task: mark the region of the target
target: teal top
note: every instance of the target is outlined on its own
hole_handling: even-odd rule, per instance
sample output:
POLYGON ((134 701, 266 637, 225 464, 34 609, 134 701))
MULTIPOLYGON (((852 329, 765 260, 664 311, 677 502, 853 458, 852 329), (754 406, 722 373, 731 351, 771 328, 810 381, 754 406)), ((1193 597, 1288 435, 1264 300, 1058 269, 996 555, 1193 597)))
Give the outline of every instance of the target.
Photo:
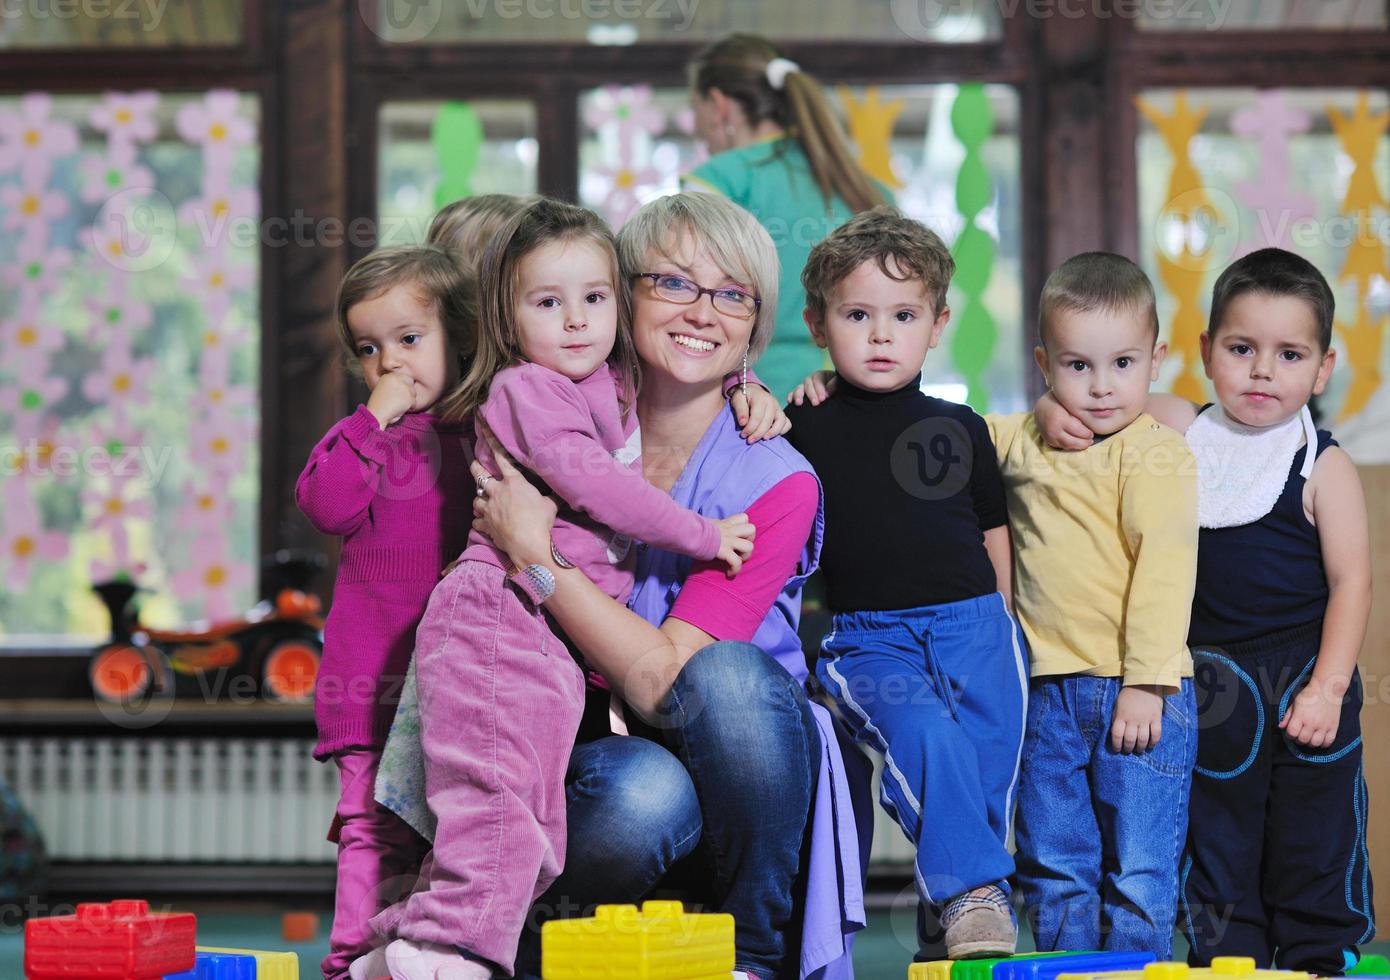
MULTIPOLYGON (((836 195, 827 206, 804 152, 796 140, 783 135, 729 150, 711 157, 683 178, 683 189, 713 191, 723 194, 753 214, 772 236, 780 261, 779 297, 772 340, 756 365, 759 376, 779 398, 783 398, 811 372, 830 366, 823 351, 816 347, 802 316, 806 297, 799 278, 812 247, 852 216, 849 206, 836 195)), ((892 203, 892 193, 880 184, 885 200, 892 203)))

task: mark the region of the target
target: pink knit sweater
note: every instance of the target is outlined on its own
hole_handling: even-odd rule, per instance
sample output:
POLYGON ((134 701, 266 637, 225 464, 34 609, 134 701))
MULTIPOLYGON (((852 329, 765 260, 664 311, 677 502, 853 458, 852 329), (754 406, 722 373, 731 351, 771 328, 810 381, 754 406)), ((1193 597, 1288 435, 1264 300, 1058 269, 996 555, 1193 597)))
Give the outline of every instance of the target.
POLYGON ((463 551, 472 519, 471 423, 446 424, 428 413, 411 413, 383 431, 364 405, 332 428, 314 449, 296 485, 296 503, 317 529, 343 538, 334 598, 325 629, 325 648, 314 699, 319 739, 314 756, 321 759, 347 748, 381 748, 394 715, 399 689, 413 651, 415 631, 443 567, 463 551))

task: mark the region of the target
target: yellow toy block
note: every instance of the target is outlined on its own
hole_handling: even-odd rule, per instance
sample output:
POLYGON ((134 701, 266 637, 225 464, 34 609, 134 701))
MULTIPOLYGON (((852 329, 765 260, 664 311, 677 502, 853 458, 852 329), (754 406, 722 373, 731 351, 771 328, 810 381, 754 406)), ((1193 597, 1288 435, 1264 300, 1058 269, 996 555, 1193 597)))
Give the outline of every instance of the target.
POLYGON ((227 948, 197 947, 198 952, 233 954, 255 957, 257 965, 256 980, 299 980, 299 966, 297 954, 292 952, 259 951, 227 948))
POLYGON ((1141 971, 1119 971, 1090 973, 1062 974, 1056 980, 1314 980, 1313 976, 1305 972, 1295 971, 1256 969, 1254 959, 1243 957, 1216 957, 1209 968, 1193 968, 1178 962, 1158 962, 1149 964, 1141 971))
POLYGON ((679 901, 647 901, 640 910, 632 905, 597 906, 593 918, 556 920, 545 923, 542 930, 542 978, 550 980, 726 980, 734 966, 734 918, 727 914, 687 914, 679 901))
POLYGON ((951 980, 954 961, 948 960, 939 960, 924 962, 916 962, 909 965, 908 974, 908 980, 951 980))

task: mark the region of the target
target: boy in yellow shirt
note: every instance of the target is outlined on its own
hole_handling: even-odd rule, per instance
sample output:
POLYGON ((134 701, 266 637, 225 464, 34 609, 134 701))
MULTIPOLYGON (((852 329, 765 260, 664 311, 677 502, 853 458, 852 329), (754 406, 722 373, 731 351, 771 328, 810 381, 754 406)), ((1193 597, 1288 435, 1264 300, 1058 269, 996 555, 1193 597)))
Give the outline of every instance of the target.
POLYGON ((1196 466, 1182 436, 1143 413, 1149 389, 1163 359, 1151 283, 1137 265, 1115 254, 1086 252, 1065 262, 1043 287, 1036 359, 1055 398, 1092 429, 1096 442, 1084 452, 1069 453, 1047 448, 1032 414, 987 417, 1005 481, 1015 556, 1015 608, 1031 647, 1032 676, 1016 829, 1019 884, 1039 950, 1147 950, 1169 958, 1197 732, 1191 656, 1185 644, 1197 566, 1196 466))

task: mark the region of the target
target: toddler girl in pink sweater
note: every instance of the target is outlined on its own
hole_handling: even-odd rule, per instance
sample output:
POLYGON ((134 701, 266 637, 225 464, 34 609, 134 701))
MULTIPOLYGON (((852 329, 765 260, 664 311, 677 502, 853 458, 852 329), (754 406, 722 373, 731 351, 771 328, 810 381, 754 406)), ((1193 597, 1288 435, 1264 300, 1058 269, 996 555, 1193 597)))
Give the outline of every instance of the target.
POLYGON ((331 980, 345 976, 352 961, 370 949, 366 921, 396 895, 380 895, 417 865, 423 844, 407 825, 374 801, 373 790, 381 752, 414 644, 415 631, 443 566, 461 552, 469 532, 466 502, 473 490, 468 468, 472 429, 431 412, 454 386, 474 348, 475 285, 452 254, 435 246, 382 249, 356 263, 344 278, 337 300, 338 326, 352 372, 362 377, 370 391, 369 401, 333 427, 314 449, 296 485, 297 503, 316 529, 343 538, 332 608, 325 627, 325 649, 315 691, 316 759, 334 758, 342 788, 335 821, 339 850, 335 913, 323 975, 331 980))
MULTIPOLYGON (((395 980, 510 976, 525 914, 563 866, 566 838, 563 778, 584 701, 584 674, 542 612, 547 583, 518 570, 479 532, 473 531, 461 561, 435 589, 417 635, 415 658, 427 799, 437 822, 433 850, 416 892, 371 923, 390 942, 384 957, 395 980)), ((620 279, 613 235, 596 215, 572 205, 542 199, 511 220, 493 240, 481 262, 479 350, 457 391, 442 406, 446 418, 475 418, 478 458, 487 467, 494 461, 483 435, 487 430, 561 507, 552 542, 557 555, 584 568, 592 580, 622 602, 632 588, 633 539, 705 560, 721 559, 734 571, 752 551, 753 529, 743 514, 715 522, 683 508, 643 478, 633 400, 637 370, 627 290, 620 279)))

